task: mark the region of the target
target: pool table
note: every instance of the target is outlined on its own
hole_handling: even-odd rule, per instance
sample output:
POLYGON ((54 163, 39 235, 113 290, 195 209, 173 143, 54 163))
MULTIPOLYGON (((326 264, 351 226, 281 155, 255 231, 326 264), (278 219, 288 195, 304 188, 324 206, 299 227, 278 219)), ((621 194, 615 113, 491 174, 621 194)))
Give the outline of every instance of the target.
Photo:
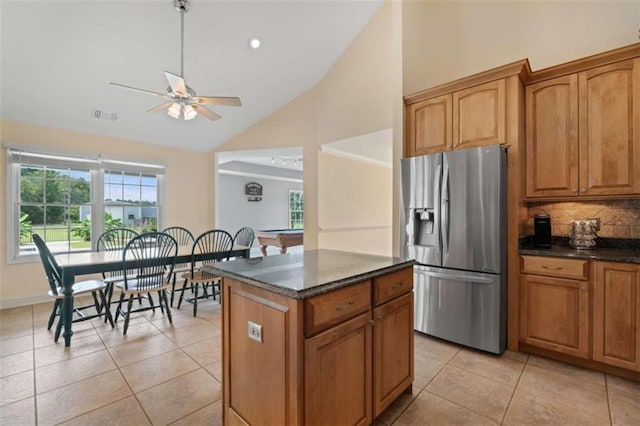
POLYGON ((281 255, 282 254, 286 253, 288 247, 295 246, 303 244, 303 229, 282 229, 278 230, 259 230, 255 231, 255 236, 258 240, 262 254, 265 256, 267 255, 267 246, 272 246, 279 247, 281 255))

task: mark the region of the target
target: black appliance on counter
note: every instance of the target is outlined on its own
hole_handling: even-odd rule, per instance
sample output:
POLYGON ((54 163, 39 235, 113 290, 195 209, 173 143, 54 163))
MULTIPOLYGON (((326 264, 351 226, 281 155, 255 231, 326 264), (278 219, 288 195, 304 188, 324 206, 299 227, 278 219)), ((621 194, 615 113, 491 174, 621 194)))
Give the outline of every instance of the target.
POLYGON ((534 217, 534 233, 533 242, 535 247, 542 248, 551 248, 552 242, 551 228, 550 217, 548 214, 536 214, 534 217))

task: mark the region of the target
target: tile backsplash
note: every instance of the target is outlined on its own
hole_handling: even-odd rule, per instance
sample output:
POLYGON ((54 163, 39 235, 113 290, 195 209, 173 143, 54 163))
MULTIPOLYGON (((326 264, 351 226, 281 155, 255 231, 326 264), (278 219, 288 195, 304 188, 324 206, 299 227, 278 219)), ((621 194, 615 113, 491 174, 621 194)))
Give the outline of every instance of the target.
POLYGON ((528 233, 533 235, 533 218, 535 214, 544 213, 549 214, 551 218, 552 236, 569 236, 571 229, 571 220, 594 218, 600 218, 601 228, 596 234, 601 237, 616 238, 640 238, 640 200, 617 200, 613 201, 554 202, 544 202, 528 203, 528 233))

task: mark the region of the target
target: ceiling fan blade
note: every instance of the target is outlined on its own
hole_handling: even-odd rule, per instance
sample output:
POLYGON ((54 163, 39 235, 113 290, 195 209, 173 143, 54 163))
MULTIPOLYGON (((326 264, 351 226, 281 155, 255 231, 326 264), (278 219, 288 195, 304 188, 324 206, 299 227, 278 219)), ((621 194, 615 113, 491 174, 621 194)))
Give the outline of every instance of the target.
POLYGON ((188 95, 186 87, 184 80, 181 76, 165 71, 165 75, 173 93, 181 97, 185 97, 188 95))
POLYGON ((195 110, 209 119, 213 121, 218 120, 222 118, 222 116, 216 113, 211 111, 204 107, 196 104, 191 104, 194 109, 195 110))
POLYGON ((143 93, 158 96, 167 99, 171 99, 168 95, 143 89, 137 88, 116 83, 110 82, 109 84, 126 89, 143 93))
POLYGON ((169 102, 162 104, 153 108, 148 110, 147 112, 155 112, 159 111, 166 110, 174 103, 172 102, 169 102))
POLYGON ((198 104, 203 105, 233 106, 241 106, 241 100, 237 97, 224 97, 202 96, 192 98, 192 101, 198 104))

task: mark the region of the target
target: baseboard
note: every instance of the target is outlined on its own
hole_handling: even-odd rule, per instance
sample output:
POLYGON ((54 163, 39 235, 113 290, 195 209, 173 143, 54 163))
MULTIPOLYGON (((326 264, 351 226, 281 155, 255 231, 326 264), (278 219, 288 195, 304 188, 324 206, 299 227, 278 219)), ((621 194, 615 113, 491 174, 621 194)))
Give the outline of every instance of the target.
POLYGON ((0 299, 0 310, 10 308, 22 306, 26 306, 45 302, 52 301, 52 298, 45 294, 42 295, 10 299, 0 299))

